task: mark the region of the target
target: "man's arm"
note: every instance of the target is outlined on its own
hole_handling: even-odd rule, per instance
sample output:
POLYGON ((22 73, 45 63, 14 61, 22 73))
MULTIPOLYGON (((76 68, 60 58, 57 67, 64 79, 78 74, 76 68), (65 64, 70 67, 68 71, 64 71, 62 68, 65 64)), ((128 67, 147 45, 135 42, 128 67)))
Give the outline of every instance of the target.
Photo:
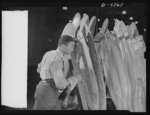
POLYGON ((71 83, 65 79, 63 75, 63 65, 61 60, 57 59, 56 62, 55 60, 51 66, 51 72, 52 72, 55 84, 58 89, 64 89, 71 83))
POLYGON ((53 64, 51 68, 51 69, 55 83, 57 88, 60 89, 65 89, 70 83, 71 87, 73 87, 77 84, 79 80, 78 81, 78 77, 71 77, 67 79, 63 76, 63 65, 61 60, 56 60, 53 64))

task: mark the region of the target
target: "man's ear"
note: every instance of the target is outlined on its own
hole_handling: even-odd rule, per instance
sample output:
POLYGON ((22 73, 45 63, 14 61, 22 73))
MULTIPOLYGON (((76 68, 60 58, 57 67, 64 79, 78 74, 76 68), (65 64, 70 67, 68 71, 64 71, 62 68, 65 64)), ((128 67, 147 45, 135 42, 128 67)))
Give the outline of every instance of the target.
POLYGON ((64 49, 65 47, 65 45, 63 43, 61 46, 61 49, 64 49))
POLYGON ((66 51, 67 47, 67 46, 63 44, 64 45, 61 45, 62 50, 65 51, 66 51))

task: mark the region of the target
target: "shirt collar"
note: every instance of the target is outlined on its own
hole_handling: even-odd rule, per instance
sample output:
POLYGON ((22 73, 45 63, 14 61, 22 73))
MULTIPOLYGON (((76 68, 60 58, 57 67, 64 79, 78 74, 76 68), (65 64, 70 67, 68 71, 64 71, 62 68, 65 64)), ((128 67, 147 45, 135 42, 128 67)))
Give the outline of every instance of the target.
POLYGON ((62 52, 60 51, 59 46, 56 50, 61 56, 63 59, 64 61, 64 56, 62 52))

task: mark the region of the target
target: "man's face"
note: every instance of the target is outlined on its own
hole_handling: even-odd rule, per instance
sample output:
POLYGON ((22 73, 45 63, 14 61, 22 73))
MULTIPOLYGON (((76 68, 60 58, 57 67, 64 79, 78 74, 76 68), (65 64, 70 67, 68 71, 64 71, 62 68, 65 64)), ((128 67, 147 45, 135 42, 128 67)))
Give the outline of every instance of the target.
POLYGON ((69 42, 67 46, 66 47, 66 52, 67 54, 71 54, 73 51, 75 42, 69 42))

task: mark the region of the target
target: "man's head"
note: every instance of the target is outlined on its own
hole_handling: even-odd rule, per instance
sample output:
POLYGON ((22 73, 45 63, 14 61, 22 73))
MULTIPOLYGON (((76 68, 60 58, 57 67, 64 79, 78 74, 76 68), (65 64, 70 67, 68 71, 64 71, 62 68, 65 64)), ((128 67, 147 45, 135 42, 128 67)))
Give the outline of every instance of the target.
POLYGON ((61 36, 58 42, 58 46, 64 54, 68 54, 72 53, 72 52, 74 48, 75 41, 73 37, 72 39, 72 37, 67 35, 62 35, 64 36, 61 36))

